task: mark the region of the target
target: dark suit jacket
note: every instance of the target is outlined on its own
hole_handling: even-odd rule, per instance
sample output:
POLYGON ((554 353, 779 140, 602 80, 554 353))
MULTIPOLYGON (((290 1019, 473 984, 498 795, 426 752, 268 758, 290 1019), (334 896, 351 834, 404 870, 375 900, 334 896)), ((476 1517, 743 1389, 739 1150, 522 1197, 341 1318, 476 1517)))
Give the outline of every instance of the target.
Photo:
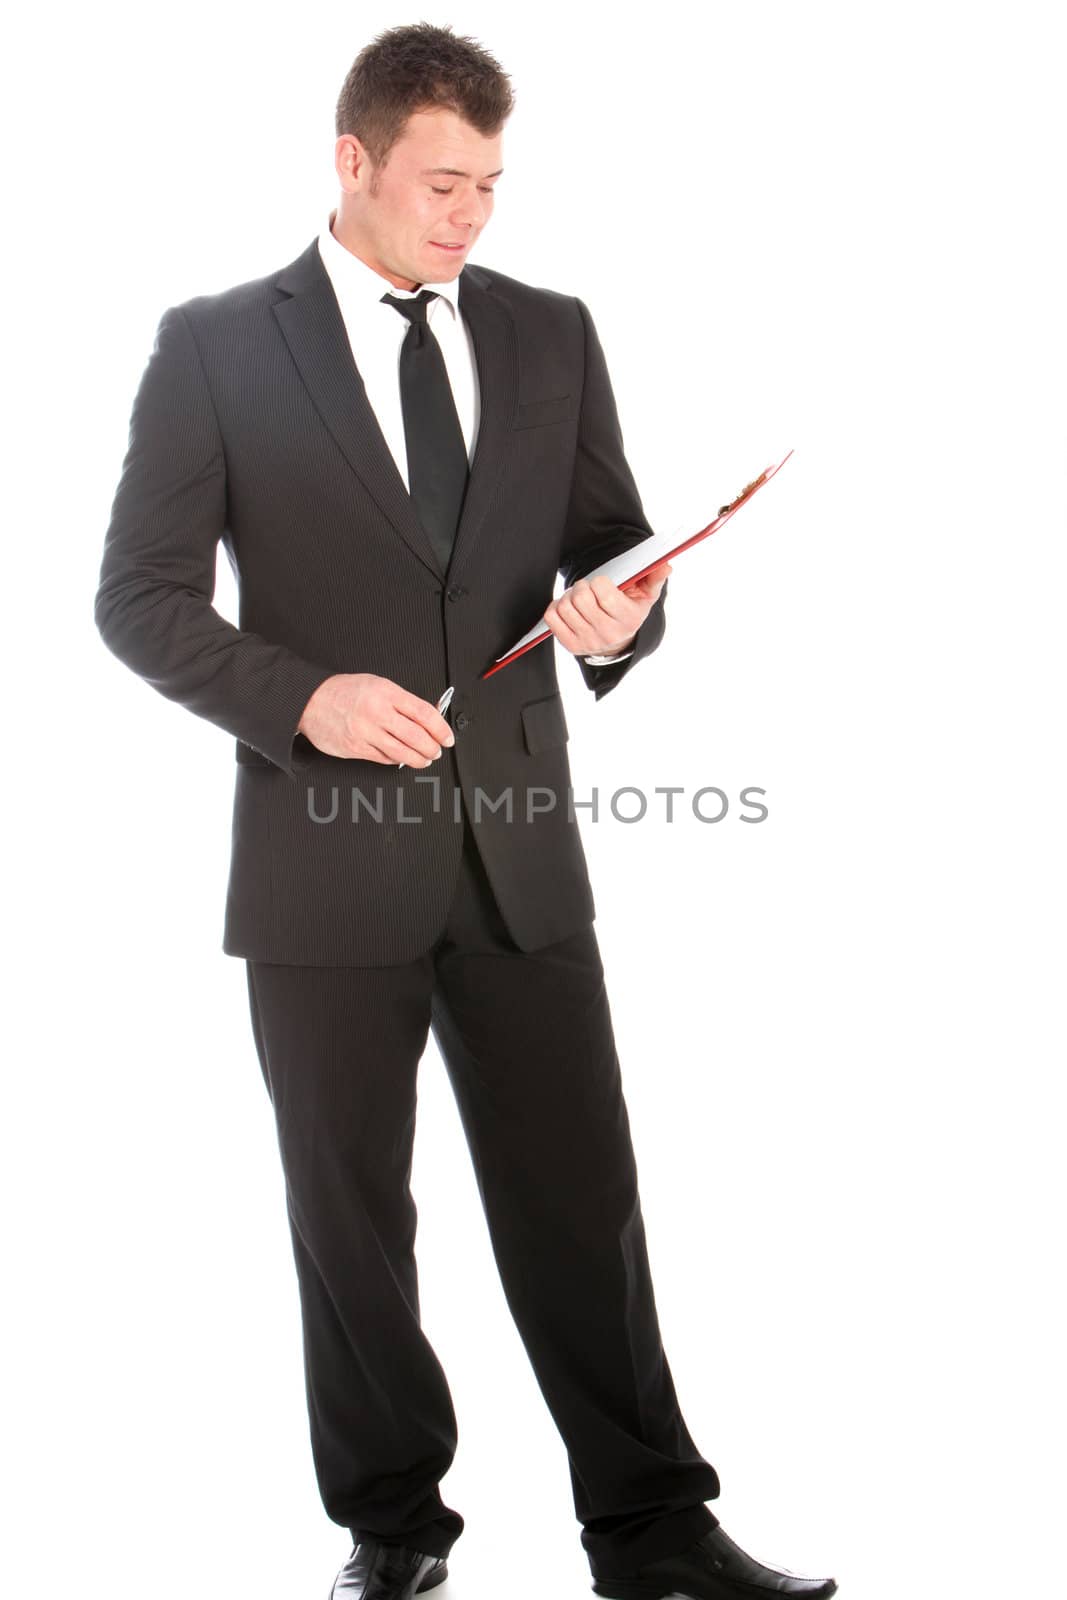
MULTIPOLYGON (((442 573, 366 396, 332 287, 314 240, 290 265, 265 277, 166 309, 133 406, 128 447, 112 509, 95 603, 95 621, 109 649, 162 693, 235 736, 237 762, 223 947, 227 954, 283 963, 383 965, 408 961, 427 951, 444 926, 461 856, 460 788, 475 823, 479 850, 504 918, 521 949, 534 949, 587 926, 596 914, 578 827, 569 806, 568 733, 556 675, 557 647, 547 640, 484 682, 480 674, 538 619, 561 572, 568 583, 651 534, 627 461, 604 355, 583 302, 469 263, 460 274, 459 305, 473 336, 481 393, 480 431, 450 567, 442 573), (328 757, 295 730, 316 685, 340 671, 382 674, 433 704, 448 683, 456 688, 449 715, 457 743, 426 769, 328 757), (220 538, 239 584, 239 626, 229 623, 212 606, 220 538)), ((639 630, 633 655, 616 665, 580 668, 598 700, 660 642, 664 629, 664 591, 639 630)))

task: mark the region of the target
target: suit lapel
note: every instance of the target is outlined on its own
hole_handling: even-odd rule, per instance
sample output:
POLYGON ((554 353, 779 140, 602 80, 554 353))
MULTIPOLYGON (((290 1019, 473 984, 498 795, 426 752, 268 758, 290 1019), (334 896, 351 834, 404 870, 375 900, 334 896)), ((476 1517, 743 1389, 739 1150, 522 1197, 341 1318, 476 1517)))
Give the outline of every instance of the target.
MULTIPOLYGON (((279 273, 274 283, 288 297, 274 304, 274 314, 317 410, 351 466, 410 551, 439 579, 444 577, 431 544, 416 515, 408 490, 382 433, 355 362, 333 287, 320 257, 316 238, 298 258, 279 273)), ((467 265, 460 274, 459 305, 472 337, 479 380, 480 416, 474 458, 447 576, 454 577, 469 561, 503 465, 505 441, 518 394, 518 345, 513 315, 490 287, 490 278, 479 268, 467 265)))
POLYGON ((470 563, 477 539, 484 530, 485 520, 505 459, 508 433, 516 410, 519 376, 517 329, 511 311, 491 287, 491 278, 479 268, 467 265, 459 278, 459 308, 472 336, 478 375, 480 410, 477 439, 468 484, 448 572, 449 579, 457 578, 470 563))
POLYGON ((317 237, 305 252, 279 274, 275 284, 289 296, 272 307, 304 383, 318 411, 348 461, 385 516, 415 556, 438 578, 442 576, 433 548, 419 523, 411 500, 367 396, 363 380, 354 361, 346 329, 331 282, 319 256, 317 237))

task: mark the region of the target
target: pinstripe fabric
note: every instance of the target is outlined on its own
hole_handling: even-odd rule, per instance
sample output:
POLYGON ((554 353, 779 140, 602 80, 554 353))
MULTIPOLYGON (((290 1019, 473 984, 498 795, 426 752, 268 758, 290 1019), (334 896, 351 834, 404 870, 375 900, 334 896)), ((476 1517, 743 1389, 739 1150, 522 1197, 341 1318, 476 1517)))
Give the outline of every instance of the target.
POLYGON ((453 1087, 506 1300, 566 1450, 580 1538, 594 1571, 623 1572, 686 1546, 717 1522, 703 1501, 720 1493, 718 1473, 698 1450, 683 1418, 659 1327, 630 1126, 596 930, 590 925, 538 952, 518 952, 509 938, 468 828, 457 886, 440 942, 411 964, 365 969, 248 962, 247 983, 257 1054, 275 1113, 301 1304, 312 1449, 323 1507, 358 1540, 369 1535, 438 1555, 447 1555, 466 1521, 440 1494, 457 1449, 456 1415, 446 1374, 420 1320, 415 1207, 409 1183, 416 1125, 418 1069, 431 1029, 453 1087))
MULTIPOLYGON (((567 730, 551 644, 541 645, 483 684, 479 675, 545 609, 559 571, 567 583, 651 534, 628 466, 604 357, 588 312, 580 301, 468 263, 460 277, 460 305, 476 347, 482 414, 468 490, 448 572, 441 572, 363 389, 334 293, 315 241, 281 272, 166 309, 133 405, 128 446, 107 529, 95 606, 96 623, 109 649, 162 693, 235 736, 237 768, 222 949, 229 954, 270 962, 372 966, 411 961, 429 949, 444 925, 461 857, 460 806, 473 816, 478 848, 512 938, 527 951, 565 937, 594 918, 595 908, 577 824, 568 819, 567 730), (456 745, 426 770, 327 757, 295 729, 317 684, 338 671, 381 673, 432 703, 450 682, 456 745), (239 624, 224 620, 211 604, 220 538, 239 584, 239 624), (554 809, 527 817, 527 795, 540 788, 557 797, 554 809), (513 817, 477 806, 477 789, 491 801, 512 793, 513 817)), ((663 638, 665 589, 637 636, 634 653, 610 667, 578 666, 599 699, 663 638)))

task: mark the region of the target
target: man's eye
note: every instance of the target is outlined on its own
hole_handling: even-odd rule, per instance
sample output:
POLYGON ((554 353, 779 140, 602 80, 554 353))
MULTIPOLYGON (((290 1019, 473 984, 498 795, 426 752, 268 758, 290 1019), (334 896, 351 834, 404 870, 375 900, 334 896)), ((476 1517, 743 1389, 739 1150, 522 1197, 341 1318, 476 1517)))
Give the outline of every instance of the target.
MULTIPOLYGON (((446 195, 453 193, 453 188, 445 189, 432 186, 433 193, 446 195)), ((491 194, 494 192, 492 186, 480 186, 483 192, 491 194)))

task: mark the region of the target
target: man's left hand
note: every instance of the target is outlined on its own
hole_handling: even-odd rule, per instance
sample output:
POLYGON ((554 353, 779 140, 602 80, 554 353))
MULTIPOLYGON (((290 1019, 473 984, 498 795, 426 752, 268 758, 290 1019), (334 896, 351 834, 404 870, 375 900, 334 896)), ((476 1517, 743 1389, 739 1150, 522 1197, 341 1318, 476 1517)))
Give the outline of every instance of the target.
POLYGON ((663 585, 673 569, 668 561, 653 568, 638 581, 621 589, 604 575, 579 580, 550 603, 543 616, 544 622, 563 646, 573 655, 610 654, 632 647, 638 629, 659 597, 663 585))

